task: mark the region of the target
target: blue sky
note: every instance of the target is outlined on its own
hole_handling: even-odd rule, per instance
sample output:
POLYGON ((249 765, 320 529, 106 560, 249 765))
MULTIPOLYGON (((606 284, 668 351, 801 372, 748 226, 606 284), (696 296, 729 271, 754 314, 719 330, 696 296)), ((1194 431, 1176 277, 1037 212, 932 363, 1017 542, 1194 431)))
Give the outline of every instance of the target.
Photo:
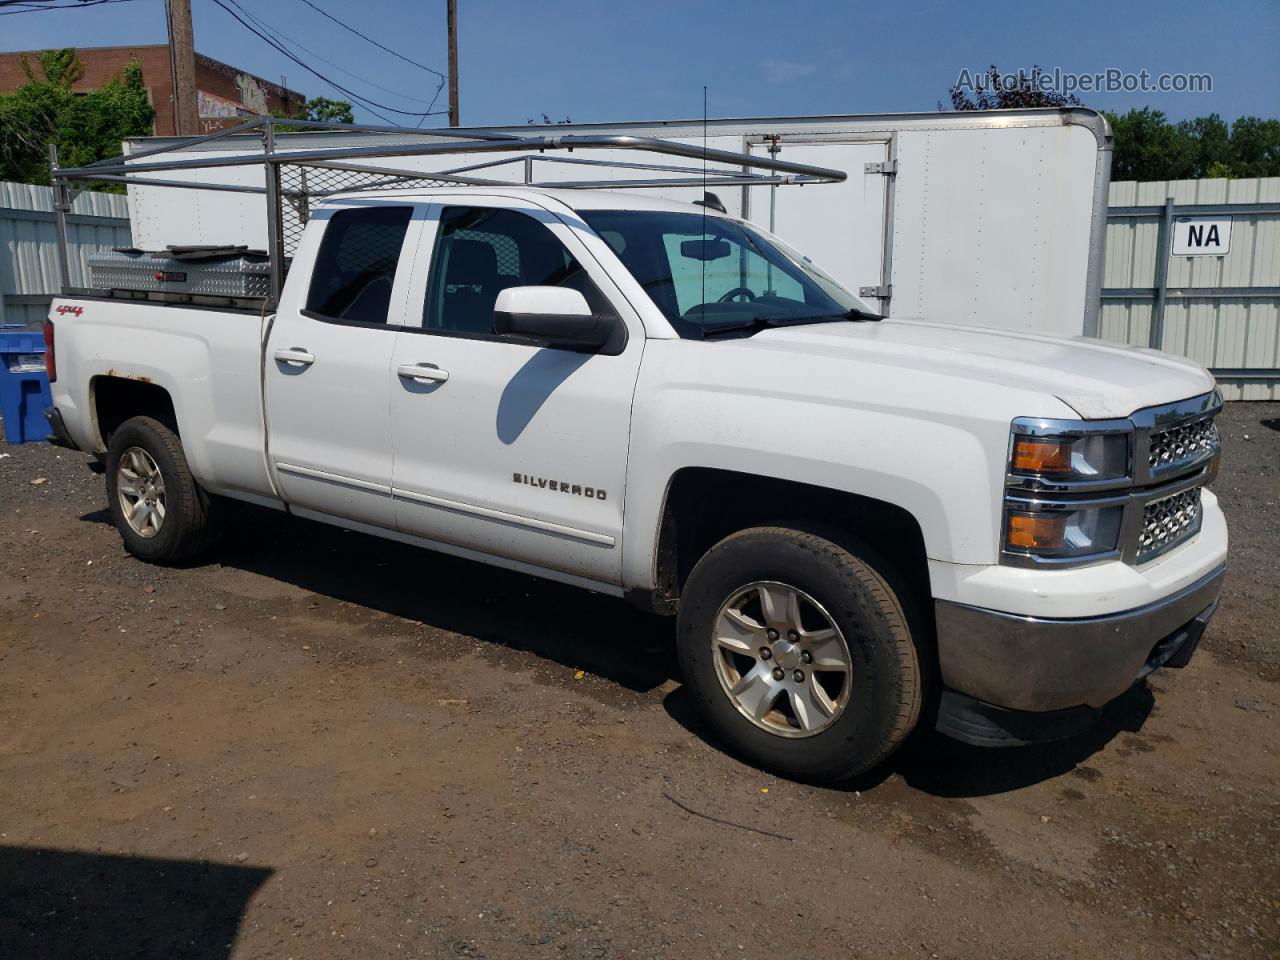
MULTIPOLYGON (((467 125, 519 123, 543 113, 580 122, 700 116, 705 83, 712 117, 931 110, 963 69, 1042 67, 1084 73, 1106 70, 1210 73, 1213 92, 1085 94, 1088 106, 1118 110, 1150 104, 1176 119, 1206 114, 1280 116, 1280 0, 1131 2, 997 3, 959 6, 938 2, 796 4, 783 2, 538 2, 515 0, 459 0, 461 119, 467 125)), ((299 56, 361 93, 404 110, 422 110, 435 91, 436 78, 354 37, 298 0, 239 0, 243 5, 311 51, 299 56), (376 89, 320 61, 316 55, 390 91, 376 89)), ((164 42, 163 0, 131 0, 79 10, 0 17, 0 49, 164 42)), ((411 59, 445 70, 445 0, 313 0, 316 4, 411 59)), ((341 96, 248 32, 209 0, 192 0, 196 47, 204 53, 273 80, 286 75, 289 85, 309 95, 341 96)), ((358 120, 381 122, 361 109, 358 120)))

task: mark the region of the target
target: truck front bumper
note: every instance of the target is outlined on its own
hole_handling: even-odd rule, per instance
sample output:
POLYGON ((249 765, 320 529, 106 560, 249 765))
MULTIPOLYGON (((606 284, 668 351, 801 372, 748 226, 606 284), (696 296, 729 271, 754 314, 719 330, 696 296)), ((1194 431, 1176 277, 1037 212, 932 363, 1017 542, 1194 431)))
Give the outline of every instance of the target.
POLYGON ((1225 563, 1184 588, 1153 603, 1134 609, 1095 617, 1060 619, 1025 616, 943 600, 935 600, 938 651, 944 690, 937 729, 958 739, 985 745, 1022 743, 1071 735, 1090 721, 1096 711, 1160 665, 1185 666, 1216 606, 1225 573, 1225 563))

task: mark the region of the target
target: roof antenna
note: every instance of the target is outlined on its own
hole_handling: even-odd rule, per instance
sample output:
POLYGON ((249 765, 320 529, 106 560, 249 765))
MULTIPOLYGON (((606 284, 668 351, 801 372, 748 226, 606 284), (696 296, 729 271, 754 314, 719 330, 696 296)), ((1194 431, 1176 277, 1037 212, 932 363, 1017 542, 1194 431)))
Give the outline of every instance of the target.
MULTIPOLYGON (((705 317, 706 293, 706 247, 707 243, 706 230, 706 206, 705 201, 702 205, 702 255, 699 259, 701 264, 701 281, 702 285, 701 298, 705 317)), ((704 97, 702 179, 703 199, 706 200, 707 154, 707 88, 705 84, 703 89, 704 97)))
POLYGON ((707 152, 708 147, 707 88, 704 84, 703 150, 702 179, 702 187, 703 197, 692 202, 704 208, 703 217, 703 226, 705 235, 705 210, 709 208, 727 214, 727 210, 719 197, 715 194, 707 191, 707 152))

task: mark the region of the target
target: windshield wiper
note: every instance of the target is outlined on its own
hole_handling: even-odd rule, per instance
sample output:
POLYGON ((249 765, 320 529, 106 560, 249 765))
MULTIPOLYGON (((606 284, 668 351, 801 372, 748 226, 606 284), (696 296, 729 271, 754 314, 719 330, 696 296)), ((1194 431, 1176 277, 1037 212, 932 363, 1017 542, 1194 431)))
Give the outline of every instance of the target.
POLYGON ((826 322, 832 322, 849 320, 866 321, 880 321, 883 317, 857 308, 852 308, 843 314, 787 317, 754 316, 744 322, 720 325, 703 326, 702 335, 703 339, 717 336, 723 333, 738 333, 744 331, 756 331, 771 328, 826 322))
POLYGON ((866 311, 856 307, 850 309, 846 315, 850 320, 859 320, 871 322, 878 322, 884 319, 883 315, 876 314, 870 311, 866 311))
POLYGON ((884 319, 883 316, 857 307, 853 307, 837 318, 829 318, 832 319, 843 319, 870 322, 878 322, 884 319))

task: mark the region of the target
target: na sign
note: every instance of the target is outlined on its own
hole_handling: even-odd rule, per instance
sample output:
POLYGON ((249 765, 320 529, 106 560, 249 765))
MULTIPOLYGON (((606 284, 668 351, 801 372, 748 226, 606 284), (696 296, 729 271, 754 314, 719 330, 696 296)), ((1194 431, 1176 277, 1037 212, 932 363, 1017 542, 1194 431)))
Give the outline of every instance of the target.
POLYGON ((1229 252, 1232 218, 1228 217, 1179 217, 1175 219, 1172 246, 1172 256, 1224 255, 1229 252))

